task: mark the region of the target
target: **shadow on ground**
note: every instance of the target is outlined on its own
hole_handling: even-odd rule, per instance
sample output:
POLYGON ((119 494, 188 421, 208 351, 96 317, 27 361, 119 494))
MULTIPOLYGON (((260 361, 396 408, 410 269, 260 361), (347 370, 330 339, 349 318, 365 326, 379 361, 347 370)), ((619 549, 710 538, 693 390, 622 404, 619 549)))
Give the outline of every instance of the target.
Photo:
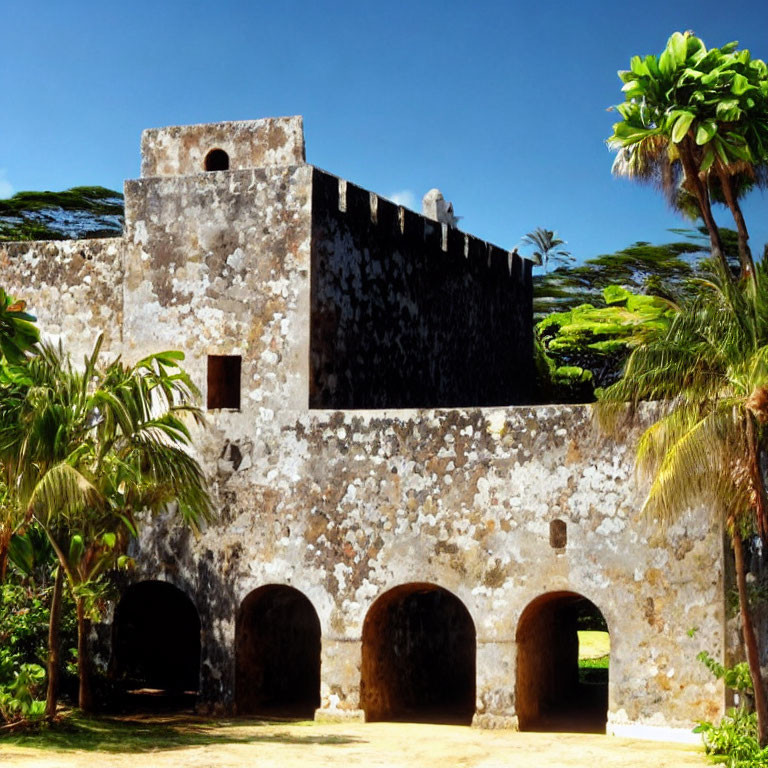
MULTIPOLYGON (((264 743, 302 745, 341 745, 367 742, 363 739, 354 736, 309 734, 305 736, 286 732, 274 732, 274 727, 282 722, 275 720, 231 720, 214 722, 190 716, 114 717, 86 717, 71 715, 54 724, 33 732, 13 735, 3 740, 4 744, 48 751, 66 751, 71 750, 122 753, 130 752, 139 753, 162 750, 172 750, 196 746, 264 743), (238 726, 247 727, 247 733, 237 733, 238 726), (258 726, 268 728, 270 732, 259 733, 258 726)), ((294 719, 289 725, 302 725, 294 719)))

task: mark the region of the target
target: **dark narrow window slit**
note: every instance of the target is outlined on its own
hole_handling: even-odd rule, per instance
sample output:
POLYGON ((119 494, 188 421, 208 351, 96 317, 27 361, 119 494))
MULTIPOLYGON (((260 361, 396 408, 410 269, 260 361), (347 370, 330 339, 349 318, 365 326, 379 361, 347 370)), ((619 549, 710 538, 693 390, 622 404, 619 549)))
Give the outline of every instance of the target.
POLYGON ((241 356, 237 355, 208 355, 207 380, 207 406, 209 410, 216 409, 240 409, 241 356))

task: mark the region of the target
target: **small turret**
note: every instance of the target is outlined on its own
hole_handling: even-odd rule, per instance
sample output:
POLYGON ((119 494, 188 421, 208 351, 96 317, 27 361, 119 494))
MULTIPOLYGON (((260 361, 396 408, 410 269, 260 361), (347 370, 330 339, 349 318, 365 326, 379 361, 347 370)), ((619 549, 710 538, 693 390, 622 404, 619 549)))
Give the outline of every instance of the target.
POLYGON ((454 215, 453 204, 445 200, 443 195, 438 188, 433 188, 424 195, 422 202, 422 212, 424 216, 436 221, 447 224, 452 227, 456 226, 460 218, 454 215))

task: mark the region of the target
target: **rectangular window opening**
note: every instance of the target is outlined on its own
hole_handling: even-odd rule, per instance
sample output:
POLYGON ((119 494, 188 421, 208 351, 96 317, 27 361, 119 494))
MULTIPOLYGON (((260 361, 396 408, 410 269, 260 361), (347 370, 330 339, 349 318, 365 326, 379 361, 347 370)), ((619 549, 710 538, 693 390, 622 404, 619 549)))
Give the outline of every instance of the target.
POLYGON ((207 406, 208 410, 219 409, 240 409, 241 355, 208 355, 207 376, 207 406))

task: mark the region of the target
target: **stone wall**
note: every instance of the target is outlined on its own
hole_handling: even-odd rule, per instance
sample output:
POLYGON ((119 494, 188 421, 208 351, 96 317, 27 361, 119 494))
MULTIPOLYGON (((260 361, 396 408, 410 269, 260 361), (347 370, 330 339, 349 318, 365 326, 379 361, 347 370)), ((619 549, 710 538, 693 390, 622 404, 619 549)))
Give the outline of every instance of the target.
POLYGON ((450 227, 425 218, 351 184, 316 169, 313 173, 312 220, 312 302, 310 407, 320 408, 350 408, 480 406, 531 402, 533 377, 531 263, 450 227))
POLYGON ((103 333, 105 346, 115 349, 120 347, 123 329, 123 273, 124 243, 123 238, 70 241, 0 243, 0 279, 5 290, 15 297, 28 301, 28 310, 36 315, 44 338, 53 341, 61 340, 77 361, 91 351, 98 333, 103 333))
POLYGON ((722 552, 719 532, 709 530, 706 517, 693 516, 670 531, 667 543, 651 543, 645 525, 636 518, 642 496, 633 479, 630 448, 595 435, 587 406, 506 409, 283 414, 272 426, 261 425, 239 438, 233 423, 219 423, 208 437, 213 443, 244 439, 247 461, 218 473, 221 521, 197 541, 185 534, 147 528, 139 547, 143 576, 170 580, 194 597, 204 622, 203 700, 227 708, 234 688, 235 613, 246 595, 265 584, 288 584, 309 597, 322 626, 322 713, 335 716, 360 716, 361 636, 368 609, 387 590, 414 583, 436 584, 457 596, 470 612, 477 632, 476 722, 487 725, 515 723, 516 631, 525 606, 544 593, 570 591, 591 599, 607 620, 612 642, 609 695, 609 729, 643 726, 689 728, 696 719, 717 717, 722 708, 722 690, 695 657, 700 650, 723 653, 722 552), (566 521, 569 541, 564 551, 549 547, 549 522, 556 518, 566 521))

